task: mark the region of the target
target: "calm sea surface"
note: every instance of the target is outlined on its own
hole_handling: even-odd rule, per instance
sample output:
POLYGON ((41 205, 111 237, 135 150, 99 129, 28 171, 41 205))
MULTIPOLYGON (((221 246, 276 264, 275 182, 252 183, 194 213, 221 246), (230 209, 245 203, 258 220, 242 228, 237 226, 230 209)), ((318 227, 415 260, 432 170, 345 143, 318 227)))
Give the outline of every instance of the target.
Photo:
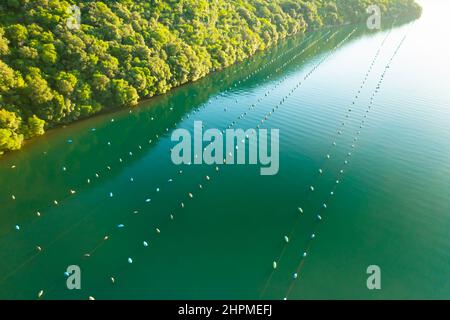
POLYGON ((424 8, 423 16, 414 23, 404 24, 385 22, 382 32, 370 32, 362 26, 327 30, 289 40, 250 60, 142 104, 139 108, 104 115, 53 131, 26 146, 22 151, 0 158, 0 298, 43 299, 164 299, 272 299, 349 298, 362 299, 450 298, 450 87, 449 2, 442 0, 421 1, 424 8), (276 176, 260 176, 260 165, 221 165, 217 167, 205 165, 175 166, 170 159, 171 134, 176 127, 193 131, 194 120, 202 120, 205 127, 224 129, 234 122, 234 128, 280 129, 280 170, 276 176), (81 290, 67 290, 64 272, 70 264, 81 267, 81 290), (381 269, 381 290, 368 290, 366 268, 377 264, 381 269))

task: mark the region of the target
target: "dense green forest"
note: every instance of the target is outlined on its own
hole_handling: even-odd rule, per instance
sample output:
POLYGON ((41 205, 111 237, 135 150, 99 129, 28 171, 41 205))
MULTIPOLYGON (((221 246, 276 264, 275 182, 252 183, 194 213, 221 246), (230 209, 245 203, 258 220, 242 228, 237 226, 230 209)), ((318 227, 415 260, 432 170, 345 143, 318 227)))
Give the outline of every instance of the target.
POLYGON ((20 149, 24 140, 43 134, 46 129, 92 115, 108 108, 135 106, 139 100, 162 94, 174 87, 200 78, 212 71, 224 68, 272 45, 285 37, 330 25, 361 22, 367 19, 366 7, 374 3, 380 6, 383 14, 391 16, 406 15, 413 18, 420 15, 421 9, 413 0, 185 0, 127 0, 105 1, 81 0, 75 1, 53 0, 0 0, 0 152, 20 149), (76 5, 80 10, 81 25, 76 18, 78 13, 72 5, 76 5))

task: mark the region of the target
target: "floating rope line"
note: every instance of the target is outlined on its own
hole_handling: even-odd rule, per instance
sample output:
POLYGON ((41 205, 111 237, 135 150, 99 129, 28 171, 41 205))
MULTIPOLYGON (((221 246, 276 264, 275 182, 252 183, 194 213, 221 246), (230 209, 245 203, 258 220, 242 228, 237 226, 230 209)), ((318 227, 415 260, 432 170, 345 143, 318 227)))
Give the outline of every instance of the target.
MULTIPOLYGON (((302 54, 313 46, 319 41, 326 37, 330 32, 330 31, 325 34, 313 42, 307 47, 297 54, 292 58, 288 61, 292 62, 296 59, 302 54)), ((247 112, 242 112, 236 119, 236 120, 231 123, 228 127, 228 129, 230 129, 236 126, 238 120, 240 120, 246 117, 247 116, 247 112)), ((270 92, 275 90, 278 86, 282 84, 282 82, 288 78, 287 76, 284 76, 272 89, 265 93, 265 97, 269 96, 270 92)), ((256 106, 256 104, 252 104, 252 106, 248 108, 250 111, 255 110, 256 106)), ((278 68, 276 72, 280 72, 283 68, 287 66, 287 64, 283 64, 282 69, 278 68)), ((280 100, 280 105, 282 104, 287 97, 285 97, 281 102, 280 100)), ((330 38, 334 37, 337 33, 336 31, 330 38)), ((263 101, 261 97, 258 101, 258 102, 263 101)))
MULTIPOLYGON (((363 81, 358 92, 359 93, 366 83, 368 76, 372 70, 372 69, 378 58, 382 48, 390 34, 392 29, 389 29, 389 31, 383 39, 378 49, 373 58, 369 68, 363 81)), ((318 176, 316 176, 316 179, 323 175, 325 163, 329 163, 327 160, 331 159, 331 155, 330 155, 332 147, 336 146, 336 138, 342 135, 342 130, 337 130, 337 136, 333 137, 333 142, 330 147, 326 154, 324 162, 318 170, 318 176)), ((284 237, 292 238, 294 234, 298 224, 304 211, 302 207, 296 207, 299 213, 296 217, 295 221, 289 233, 284 237)), ((273 269, 263 287, 263 289, 260 295, 260 298, 263 297, 268 288, 274 274, 275 269, 273 269)), ((281 261, 286 251, 288 244, 286 240, 276 261, 278 263, 281 261)), ((309 190, 306 194, 306 198, 315 191, 315 187, 316 183, 315 182, 310 185, 309 190)), ((346 113, 345 118, 348 118, 348 114, 353 110, 349 109, 346 113)), ((355 100, 353 100, 351 105, 355 105, 355 101, 359 97, 355 95, 355 100)), ((326 201, 322 205, 323 210, 327 208, 326 201)), ((330 193, 331 196, 333 196, 335 191, 333 189, 330 193)), ((340 174, 344 173, 344 169, 340 169, 340 174)), ((342 126, 344 126, 346 122, 342 122, 342 126)), ((315 238, 315 234, 313 234, 312 239, 315 238)))
MULTIPOLYGON (((137 252, 143 248, 147 248, 150 243, 154 242, 161 233, 165 225, 161 223, 161 226, 154 228, 153 236, 141 242, 141 244, 138 248, 133 251, 128 253, 127 263, 122 266, 118 271, 125 269, 128 265, 133 264, 137 252)), ((106 236, 103 240, 90 251, 82 256, 82 258, 90 258, 93 254, 97 250, 111 238, 111 236, 106 236)), ((53 292, 56 287, 60 282, 60 280, 55 280, 50 288, 45 291, 49 293, 53 292)), ((191 198, 188 193, 188 198, 187 198, 180 202, 179 211, 185 208, 184 203, 187 203, 191 198)), ((107 282, 114 284, 117 278, 115 275, 109 275, 107 282)), ((166 224, 172 222, 174 219, 174 214, 169 214, 169 220, 166 220, 166 224)), ((211 176, 207 175, 204 177, 204 181, 211 181, 211 176)), ((119 225, 121 228, 125 227, 125 225, 119 225)), ((218 172, 217 167, 213 172, 218 172)), ((118 272, 113 273, 117 274, 118 272)))
MULTIPOLYGON (((90 254, 86 254, 85 256, 90 256, 90 254)), ((173 217, 171 214, 171 218, 173 221, 173 217)), ((146 243, 144 240, 144 245, 145 247, 145 243, 146 243)), ((106 239, 108 237, 105 237, 105 241, 106 239)), ((159 229, 157 229, 158 231, 159 234, 159 229)), ((112 276, 111 279, 114 279, 112 276)))
MULTIPOLYGON (((374 98, 379 91, 381 87, 382 82, 386 74, 389 69, 391 64, 405 40, 409 31, 409 29, 396 48, 393 54, 386 65, 378 83, 371 97, 367 110, 371 109, 373 102, 374 98)), ((312 245, 312 240, 315 238, 315 235, 320 224, 316 223, 312 234, 314 237, 311 237, 306 247, 305 252, 309 252, 312 245)), ((297 275, 291 282, 284 299, 287 299, 292 291, 296 283, 297 275)), ((305 262, 305 259, 301 259, 296 269, 294 274, 296 275, 300 274, 300 272, 305 262)), ((332 194, 336 190, 338 182, 332 189, 332 194)), ((363 126, 365 120, 361 120, 360 130, 363 126)), ((362 131, 358 130, 355 136, 359 136, 362 131)), ((351 151, 346 155, 349 157, 353 156, 352 155, 351 151)), ((352 144, 351 149, 354 149, 354 146, 352 144)), ((337 182, 341 180, 336 180, 337 182)))
MULTIPOLYGON (((95 252, 99 247, 100 246, 104 243, 106 242, 102 241, 94 249, 95 252)), ((90 257, 93 252, 94 251, 91 251, 87 254, 85 254, 86 257, 90 257)), ((192 199, 193 197, 192 193, 188 194, 189 198, 192 199)), ((184 202, 181 202, 181 208, 182 210, 185 206, 184 207, 184 202)), ((160 233, 160 230, 158 228, 156 229, 158 234, 160 233)), ((215 171, 218 172, 219 170, 219 168, 217 166, 215 171)), ((210 179, 209 176, 206 176, 206 180, 208 180, 210 179)), ((173 220, 173 215, 170 215, 171 220, 173 220)), ((112 277, 112 278, 116 279, 113 277, 112 277)), ((107 240, 106 238, 105 240, 107 240)), ((201 184, 200 185, 201 187, 201 184)))

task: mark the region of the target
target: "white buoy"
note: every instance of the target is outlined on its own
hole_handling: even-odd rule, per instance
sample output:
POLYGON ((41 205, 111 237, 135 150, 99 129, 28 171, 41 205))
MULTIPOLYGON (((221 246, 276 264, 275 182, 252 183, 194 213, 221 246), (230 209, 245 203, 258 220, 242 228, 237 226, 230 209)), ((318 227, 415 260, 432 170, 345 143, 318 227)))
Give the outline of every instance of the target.
POLYGON ((159 228, 156 228, 156 231, 159 235, 161 232, 159 228))
POLYGON ((40 290, 38 293, 38 298, 41 298, 43 296, 44 292, 44 290, 40 290))
POLYGON ((314 187, 312 186, 310 186, 310 190, 313 191, 314 191, 314 187))
POLYGON ((16 200, 16 199, 15 195, 13 195, 11 196, 12 200, 16 200))
POLYGON ((38 211, 37 210, 36 214, 39 218, 41 215, 42 214, 38 211))
POLYGON ((296 273, 294 273, 293 276, 294 279, 297 279, 298 278, 298 274, 296 273))
POLYGON ((110 277, 111 282, 114 284, 115 282, 115 278, 114 277, 110 277))
POLYGON ((318 220, 322 220, 322 217, 319 215, 317 215, 318 220))
POLYGON ((275 261, 273 261, 273 269, 276 269, 277 267, 277 262, 275 261))
POLYGON ((302 215, 304 211, 303 210, 301 207, 298 207, 298 210, 302 215))
POLYGON ((112 197, 114 196, 112 192, 110 192, 109 195, 109 197, 113 198, 112 197))
POLYGON ((143 243, 144 247, 148 247, 148 242, 147 241, 143 241, 143 243))
POLYGON ((150 203, 151 201, 151 199, 149 198, 145 200, 146 203, 150 203))
POLYGON ((284 239, 286 243, 289 243, 289 237, 288 236, 284 236, 284 239))
POLYGON ((307 256, 307 252, 306 251, 303 253, 303 257, 306 257, 307 256))
POLYGON ((126 226, 123 224, 118 224, 117 228, 118 227, 119 228, 123 228, 126 226))
POLYGON ((87 299, 92 301, 96 299, 92 296, 88 296, 90 297, 87 299))
POLYGON ((15 225, 15 228, 18 232, 20 230, 20 226, 19 225, 15 225))
POLYGON ((128 263, 131 264, 133 263, 133 260, 130 256, 128 259, 128 263))

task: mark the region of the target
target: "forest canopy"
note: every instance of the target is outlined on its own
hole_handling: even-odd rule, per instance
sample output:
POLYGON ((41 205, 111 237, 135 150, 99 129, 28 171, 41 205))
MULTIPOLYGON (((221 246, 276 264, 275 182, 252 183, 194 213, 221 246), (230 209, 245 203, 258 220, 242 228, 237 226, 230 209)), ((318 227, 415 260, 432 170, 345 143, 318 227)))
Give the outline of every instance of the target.
POLYGON ((135 106, 139 100, 165 93, 172 88, 199 79, 214 70, 219 70, 237 62, 241 61, 289 36, 331 25, 361 22, 367 18, 366 8, 373 3, 379 5, 383 14, 391 16, 407 15, 413 18, 420 15, 421 9, 413 0, 183 0, 106 0, 102 1, 82 0, 1 0, 0 5, 0 152, 20 149, 25 139, 44 134, 46 129, 80 119, 110 108, 135 106), (73 4, 80 9, 81 24, 77 25, 73 4))

